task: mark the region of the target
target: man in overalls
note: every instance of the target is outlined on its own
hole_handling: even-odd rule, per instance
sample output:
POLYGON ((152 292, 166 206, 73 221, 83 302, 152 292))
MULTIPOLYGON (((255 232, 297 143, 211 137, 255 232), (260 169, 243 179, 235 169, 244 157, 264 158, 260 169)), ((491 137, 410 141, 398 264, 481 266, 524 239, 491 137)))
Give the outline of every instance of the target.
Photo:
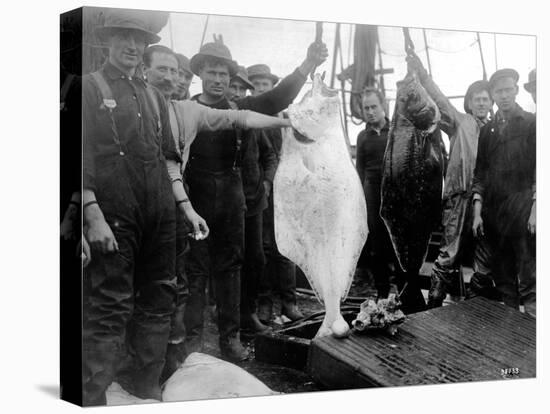
POLYGON ((160 92, 135 75, 146 45, 161 40, 156 34, 166 22, 168 14, 114 9, 106 13, 104 25, 97 32, 109 47, 109 59, 100 70, 83 78, 83 213, 85 233, 93 252, 92 261, 86 269, 86 307, 84 311, 83 346, 83 405, 101 405, 106 403, 105 391, 114 379, 120 365, 129 353, 131 362, 126 364, 123 386, 136 397, 161 399, 159 379, 163 366, 175 298, 175 213, 178 196, 183 190, 181 179, 172 186, 170 177, 177 179, 179 157, 171 134, 166 104, 160 92), (172 174, 167 173, 170 165, 172 174))
MULTIPOLYGON (((190 147, 190 156, 185 175, 191 201, 197 211, 207 222, 211 232, 207 240, 191 240, 191 249, 187 266, 190 288, 190 294, 185 317, 188 353, 202 349, 203 316, 206 282, 212 271, 212 286, 216 301, 218 317, 219 344, 222 355, 229 360, 244 360, 247 356, 247 352, 240 342, 240 273, 243 260, 245 201, 240 169, 242 136, 238 130, 223 132, 200 132, 190 147)), ((229 49, 220 42, 206 43, 191 60, 191 70, 202 79, 203 92, 191 99, 211 108, 228 109, 232 106, 226 97, 231 77, 237 73, 237 64, 232 59, 229 49)), ((279 87, 270 92, 257 97, 248 96, 235 102, 235 106, 240 109, 249 109, 266 114, 275 114, 288 106, 296 96, 305 82, 307 74, 326 59, 328 53, 325 45, 314 43, 308 50, 307 57, 300 67, 280 83, 279 87)))

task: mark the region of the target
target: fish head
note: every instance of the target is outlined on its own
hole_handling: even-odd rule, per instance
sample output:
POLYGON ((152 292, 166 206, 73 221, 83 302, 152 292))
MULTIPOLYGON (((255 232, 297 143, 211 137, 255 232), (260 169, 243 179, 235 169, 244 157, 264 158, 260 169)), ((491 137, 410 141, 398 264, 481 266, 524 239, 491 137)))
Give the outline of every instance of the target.
POLYGON ((436 104, 421 84, 417 77, 416 72, 411 72, 401 81, 397 82, 397 95, 396 100, 397 110, 410 121, 418 129, 431 132, 434 130, 441 118, 440 112, 436 104))
POLYGON ((325 85, 320 75, 317 74, 314 76, 312 89, 305 94, 303 98, 299 103, 290 105, 288 109, 288 115, 291 122, 294 138, 301 143, 309 143, 318 142, 331 136, 331 134, 327 132, 336 127, 341 127, 340 110, 340 104, 338 96, 338 91, 330 88, 325 85))

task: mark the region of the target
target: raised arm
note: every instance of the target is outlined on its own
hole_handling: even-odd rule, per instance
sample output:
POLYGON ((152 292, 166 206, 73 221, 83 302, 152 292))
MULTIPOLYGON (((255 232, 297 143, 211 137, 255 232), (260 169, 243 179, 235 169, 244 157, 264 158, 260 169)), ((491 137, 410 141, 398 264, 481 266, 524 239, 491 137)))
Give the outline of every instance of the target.
POLYGON ((447 97, 442 92, 427 72, 418 56, 413 52, 409 52, 407 59, 408 67, 416 72, 419 80, 430 96, 435 102, 441 113, 440 128, 450 137, 454 136, 457 128, 457 120, 460 116, 460 114, 447 97))
POLYGON ((307 80, 307 75, 316 67, 323 63, 328 56, 328 49, 324 43, 313 43, 308 47, 306 59, 302 63, 294 72, 283 79, 276 87, 269 91, 257 96, 249 96, 236 101, 237 106, 241 109, 248 109, 264 114, 273 115, 288 107, 294 100, 307 80))

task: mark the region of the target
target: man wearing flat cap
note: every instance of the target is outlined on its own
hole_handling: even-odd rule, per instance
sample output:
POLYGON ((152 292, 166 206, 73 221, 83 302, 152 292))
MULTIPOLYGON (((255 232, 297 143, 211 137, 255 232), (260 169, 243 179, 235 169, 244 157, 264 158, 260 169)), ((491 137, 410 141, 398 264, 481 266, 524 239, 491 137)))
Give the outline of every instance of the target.
MULTIPOLYGON (((190 148, 189 160, 185 174, 191 201, 201 216, 205 218, 211 230, 211 236, 206 240, 191 240, 191 248, 187 264, 190 292, 185 318, 189 352, 202 350, 203 316, 206 282, 210 274, 217 307, 220 351, 228 360, 242 360, 247 358, 247 352, 240 342, 240 330, 241 269, 243 260, 244 222, 246 203, 242 182, 241 169, 243 140, 242 131, 236 129, 231 131, 199 133, 190 148)), ((203 45, 198 53, 191 58, 190 68, 202 81, 202 93, 191 98, 201 104, 218 109, 229 109, 232 105, 226 97, 231 78, 237 74, 238 67, 226 45, 218 41, 203 45)), ((326 59, 328 54, 325 44, 315 43, 308 48, 307 56, 302 65, 286 78, 272 91, 257 97, 248 96, 235 101, 235 107, 272 115, 287 107, 297 95, 304 83, 309 72, 326 59)))
POLYGON ((491 94, 498 108, 495 118, 481 129, 473 188, 473 207, 474 211, 473 228, 474 235, 485 240, 491 251, 494 283, 505 304, 517 309, 522 301, 526 313, 536 316, 536 247, 534 217, 536 194, 535 182, 536 174, 536 122, 535 115, 525 111, 516 103, 519 75, 514 69, 501 69, 494 73, 489 80, 491 94))
POLYGON ((84 232, 92 250, 92 260, 85 271, 83 345, 83 406, 106 404, 105 391, 114 379, 120 362, 131 360, 117 379, 129 393, 141 398, 161 399, 159 377, 163 367, 175 297, 175 219, 176 203, 183 191, 178 164, 180 158, 171 134, 166 103, 158 90, 146 84, 136 73, 146 46, 160 40, 157 33, 167 21, 168 14, 135 10, 114 9, 106 11, 104 23, 97 33, 109 48, 108 60, 100 70, 83 77, 82 94, 83 176, 83 210, 84 232))
MULTIPOLYGON (((421 83, 436 103, 441 113, 440 128, 448 135, 450 142, 449 158, 445 178, 445 191, 443 197, 443 234, 438 256, 434 263, 431 276, 431 285, 428 298, 428 308, 439 307, 453 287, 460 286, 460 264, 467 246, 467 241, 471 239, 471 227, 468 220, 471 215, 472 182, 476 161, 479 136, 481 128, 489 122, 489 114, 493 105, 488 82, 484 80, 475 81, 468 87, 464 99, 464 113, 460 112, 441 91, 434 81, 428 74, 421 61, 414 52, 410 52, 407 60, 409 67, 415 70, 421 83)), ((485 280, 490 277, 488 259, 483 243, 477 243, 475 248, 474 271, 475 280, 485 280)))
MULTIPOLYGON (((294 263, 279 253, 275 240, 274 227, 273 197, 271 189, 271 182, 267 181, 266 188, 268 199, 268 207, 264 210, 263 219, 263 244, 266 263, 261 274, 258 289, 258 318, 262 324, 269 324, 273 316, 274 295, 279 295, 281 302, 281 314, 293 321, 300 319, 304 317, 296 305, 296 267, 294 263)), ((268 65, 260 63, 247 67, 249 78, 254 87, 252 96, 259 96, 272 90, 279 81, 279 77, 273 73, 268 65)), ((272 129, 262 132, 267 136, 276 155, 278 163, 282 146, 282 129, 272 129)))

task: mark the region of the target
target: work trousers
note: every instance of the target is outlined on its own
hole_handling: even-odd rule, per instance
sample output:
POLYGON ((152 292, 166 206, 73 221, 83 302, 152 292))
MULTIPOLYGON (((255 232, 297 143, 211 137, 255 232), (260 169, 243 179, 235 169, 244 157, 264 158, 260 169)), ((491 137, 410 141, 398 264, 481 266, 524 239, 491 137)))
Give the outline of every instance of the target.
MULTIPOLYGON (((501 299, 506 305, 518 309, 522 300, 526 312, 536 317, 536 237, 527 233, 527 229, 523 232, 512 237, 499 237, 492 227, 485 225, 485 236, 483 240, 483 255, 491 270, 492 279, 501 299)), ((479 270, 475 265, 475 278, 479 270)), ((476 258, 480 258, 480 253, 476 251, 476 258)))
POLYGON ((388 231, 380 215, 381 193, 381 174, 368 174, 365 178, 363 185, 367 204, 367 220, 369 231, 369 241, 368 262, 374 277, 375 286, 380 297, 387 297, 390 289, 391 264, 395 265, 397 260, 393 249, 388 231))
POLYGON ((268 207, 264 210, 263 217, 263 244, 266 263, 261 277, 258 296, 260 305, 272 306, 274 294, 279 294, 282 302, 291 305, 296 304, 296 267, 294 263, 284 256, 280 254, 275 240, 274 219, 274 212, 273 197, 269 196, 268 207))
POLYGON ((263 223, 263 212, 245 218, 245 235, 244 262, 242 270, 241 285, 241 314, 248 314, 256 313, 256 302, 258 298, 258 288, 261 276, 265 266, 266 261, 264 253, 263 242, 262 237, 263 233, 262 229, 263 223))
POLYGON ((86 303, 83 333, 83 405, 105 404, 105 391, 114 379, 118 367, 125 361, 125 376, 130 379, 131 392, 138 397, 160 399, 159 379, 163 366, 176 295, 175 264, 175 204, 165 162, 161 159, 144 160, 128 154, 97 163, 97 184, 96 197, 103 214, 117 241, 119 252, 104 254, 98 251, 92 251, 92 261, 85 271, 86 303))
POLYGON ((240 273, 243 261, 245 200, 239 168, 216 173, 189 168, 186 175, 189 186, 189 195, 196 212, 207 221, 210 231, 209 237, 204 240, 191 240, 189 256, 186 262, 186 268, 189 284, 189 295, 185 314, 186 340, 189 352, 201 350, 204 321, 203 313, 206 302, 206 284, 210 274, 217 307, 218 329, 221 344, 227 341, 230 337, 237 337, 240 326, 240 273))

